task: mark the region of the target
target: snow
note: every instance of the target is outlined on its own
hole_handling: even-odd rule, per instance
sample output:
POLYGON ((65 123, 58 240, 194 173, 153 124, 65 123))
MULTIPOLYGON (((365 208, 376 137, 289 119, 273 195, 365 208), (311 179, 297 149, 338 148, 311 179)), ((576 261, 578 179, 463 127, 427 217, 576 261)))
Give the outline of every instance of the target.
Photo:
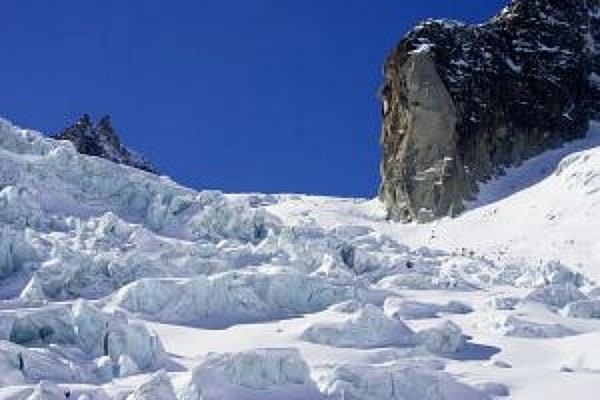
POLYGON ((435 327, 423 330, 418 332, 415 337, 416 343, 423 346, 430 352, 438 354, 447 354, 454 353, 462 349, 465 343, 465 338, 459 326, 450 321, 445 321, 445 322, 435 327))
POLYGON ((378 308, 372 305, 367 305, 340 322, 317 323, 308 327, 302 335, 303 339, 314 343, 325 344, 340 347, 350 347, 363 348, 410 345, 414 343, 412 330, 401 321, 388 317, 378 308))
POLYGON ((77 153, 69 143, 57 142, 0 119, 0 399, 63 398, 68 389, 72 398, 107 399, 409 399, 570 398, 599 390, 598 371, 600 248, 596 235, 600 213, 600 128, 594 124, 588 136, 533 158, 482 186, 478 197, 461 216, 420 225, 389 223, 380 201, 297 195, 225 194, 214 191, 195 192, 162 177, 77 153))
POLYGON ((527 294, 526 300, 535 301, 548 305, 548 306, 560 308, 565 306, 569 303, 585 299, 585 295, 572 284, 568 283, 564 284, 553 284, 540 288, 536 289, 528 295, 527 294))
POLYGON ((600 319, 600 299, 593 300, 585 300, 575 301, 570 303, 566 305, 563 311, 564 315, 571 317, 578 318, 596 318, 600 319))
POLYGON ((127 400, 176 400, 175 390, 169 377, 165 370, 161 369, 152 375, 132 392, 127 398, 127 400))
POLYGON ((488 399, 487 395, 480 391, 457 382, 450 376, 442 372, 416 366, 392 365, 357 366, 351 365, 342 365, 334 368, 321 382, 321 390, 334 398, 374 400, 409 400, 413 399, 432 400, 439 400, 455 398, 467 400, 488 399))
POLYGON ((315 393, 314 383, 310 377, 310 369, 295 349, 257 349, 238 353, 214 354, 208 355, 205 360, 193 369, 188 378, 177 389, 178 398, 187 400, 198 399, 214 400, 225 398, 258 398, 265 395, 265 391, 270 390, 287 389, 302 390, 315 393))

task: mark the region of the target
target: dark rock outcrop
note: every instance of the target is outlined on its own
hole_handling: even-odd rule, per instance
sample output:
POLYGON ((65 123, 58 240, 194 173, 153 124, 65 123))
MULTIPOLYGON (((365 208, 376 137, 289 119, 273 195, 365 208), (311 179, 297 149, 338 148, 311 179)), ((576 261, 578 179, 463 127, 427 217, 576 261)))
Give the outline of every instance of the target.
POLYGON ((157 170, 154 167, 148 160, 124 146, 113 128, 109 116, 104 116, 94 125, 89 115, 85 114, 72 125, 53 137, 58 140, 67 140, 73 143, 78 152, 88 155, 101 157, 117 163, 126 165, 156 174, 157 170))
POLYGON ((503 172, 504 167, 516 165, 527 158, 568 141, 585 135, 590 119, 600 119, 600 0, 516 0, 486 24, 468 25, 453 21, 433 20, 420 24, 402 40, 386 61, 384 68, 385 82, 381 90, 384 118, 381 138, 383 150, 380 196, 387 206, 390 219, 425 222, 435 218, 460 213, 465 201, 476 197, 479 184, 503 172))

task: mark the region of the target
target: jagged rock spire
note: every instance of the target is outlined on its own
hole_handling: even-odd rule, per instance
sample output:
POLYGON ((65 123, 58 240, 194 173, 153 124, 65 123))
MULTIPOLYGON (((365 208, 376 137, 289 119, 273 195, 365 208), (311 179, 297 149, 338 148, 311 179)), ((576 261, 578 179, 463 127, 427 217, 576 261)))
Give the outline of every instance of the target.
POLYGON ((120 164, 126 165, 154 173, 158 172, 151 163, 143 157, 125 147, 121 142, 116 132, 112 126, 110 116, 106 115, 99 119, 95 126, 89 114, 83 114, 74 124, 68 127, 53 137, 59 140, 68 140, 74 144, 78 152, 85 154, 104 158, 120 164))

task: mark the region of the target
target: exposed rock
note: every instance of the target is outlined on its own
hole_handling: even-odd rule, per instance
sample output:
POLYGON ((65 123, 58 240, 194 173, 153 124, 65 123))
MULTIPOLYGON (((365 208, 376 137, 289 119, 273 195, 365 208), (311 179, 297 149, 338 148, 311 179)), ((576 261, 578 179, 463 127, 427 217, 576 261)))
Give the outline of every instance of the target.
POLYGON ((130 150, 122 144, 117 134, 113 128, 109 116, 104 116, 94 125, 89 115, 84 114, 78 121, 58 134, 54 136, 55 139, 62 140, 67 140, 73 143, 78 152, 84 154, 101 157, 117 163, 126 165, 153 173, 157 173, 155 167, 146 159, 140 155, 130 150))
POLYGON ((384 67, 385 82, 381 90, 384 117, 382 133, 383 158, 381 165, 382 182, 379 195, 387 206, 390 219, 425 222, 435 218, 459 213, 463 208, 463 202, 476 196, 479 184, 503 172, 504 167, 515 165, 533 155, 584 135, 591 119, 600 118, 600 61, 596 43, 600 36, 600 6, 598 1, 562 0, 515 0, 490 22, 479 25, 468 25, 453 21, 431 20, 420 24, 404 38, 388 58, 384 67))

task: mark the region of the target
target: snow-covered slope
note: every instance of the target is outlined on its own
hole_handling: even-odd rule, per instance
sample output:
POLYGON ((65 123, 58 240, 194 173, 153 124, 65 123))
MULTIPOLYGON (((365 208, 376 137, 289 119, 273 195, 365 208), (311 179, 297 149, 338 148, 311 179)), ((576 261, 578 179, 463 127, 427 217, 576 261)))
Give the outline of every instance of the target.
POLYGON ((426 225, 398 225, 385 221, 383 207, 375 201, 290 195, 225 194, 190 190, 163 177, 77 153, 71 144, 48 139, 0 119, 0 398, 37 399, 87 398, 172 399, 486 399, 508 395, 515 399, 582 397, 600 389, 598 354, 594 350, 600 342, 600 299, 597 239, 600 210, 600 151, 596 132, 586 139, 530 161, 483 188, 480 202, 459 218, 426 225))
POLYGON ((467 211, 458 218, 447 218, 427 224, 393 224, 384 220, 385 212, 378 201, 343 200, 312 197, 296 198, 290 197, 269 209, 290 223, 299 223, 308 218, 315 218, 315 213, 308 213, 312 209, 319 210, 318 222, 322 227, 331 228, 348 222, 367 225, 413 247, 426 246, 458 254, 472 254, 477 257, 485 257, 492 262, 502 264, 544 264, 556 259, 600 283, 600 124, 594 122, 586 138, 571 142, 526 161, 519 167, 508 169, 505 175, 482 185, 477 201, 467 205, 467 211))

